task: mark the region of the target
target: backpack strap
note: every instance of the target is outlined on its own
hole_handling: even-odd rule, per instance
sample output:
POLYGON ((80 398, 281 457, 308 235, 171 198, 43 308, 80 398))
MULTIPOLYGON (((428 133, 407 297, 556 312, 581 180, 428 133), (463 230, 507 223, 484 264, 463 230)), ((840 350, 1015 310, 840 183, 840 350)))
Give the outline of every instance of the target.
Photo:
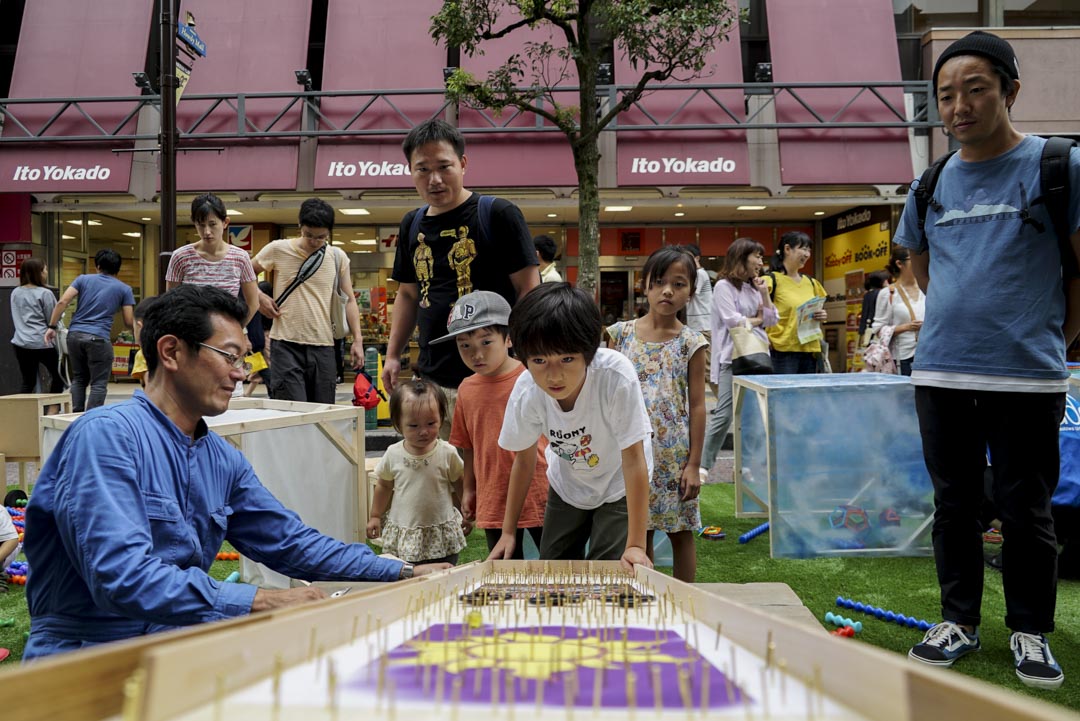
POLYGON ((478 194, 478 227, 479 239, 490 239, 489 230, 491 223, 493 205, 495 198, 494 196, 478 194))
POLYGON ((1064 277, 1073 278, 1080 275, 1080 266, 1071 246, 1070 237, 1074 229, 1069 228, 1069 204, 1070 186, 1069 163, 1071 149, 1076 146, 1076 142, 1068 138, 1050 137, 1044 145, 1040 163, 1040 200, 1046 205, 1059 246, 1064 277))
POLYGON ((414 213, 410 226, 409 235, 405 240, 406 244, 413 242, 417 238, 419 231, 421 220, 426 214, 429 207, 428 205, 424 205, 414 213))
POLYGON ((926 215, 929 207, 933 207, 937 211, 941 211, 942 207, 933 196, 941 171, 950 158, 954 155, 956 151, 951 151, 938 159, 924 171, 919 180, 918 185, 913 191, 913 197, 916 204, 917 218, 917 224, 924 244, 928 243, 925 228, 926 215))
MULTIPOLYGON (((484 195, 477 193, 478 199, 478 232, 481 237, 487 239, 493 210, 494 196, 484 195)), ((429 206, 425 205, 417 210, 414 214, 410 226, 409 235, 405 242, 412 243, 418 235, 421 221, 426 215, 429 206)))

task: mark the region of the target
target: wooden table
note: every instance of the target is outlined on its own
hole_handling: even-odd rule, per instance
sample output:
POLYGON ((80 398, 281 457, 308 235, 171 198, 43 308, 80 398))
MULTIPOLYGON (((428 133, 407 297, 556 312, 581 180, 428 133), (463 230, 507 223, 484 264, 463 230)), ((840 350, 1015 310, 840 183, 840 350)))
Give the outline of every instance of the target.
POLYGON ((0 397, 0 462, 14 462, 19 464, 19 487, 25 492, 29 490, 29 482, 26 471, 26 463, 30 462, 41 463, 42 432, 41 421, 48 406, 60 405, 60 412, 71 413, 71 398, 69 393, 45 394, 17 394, 0 397))

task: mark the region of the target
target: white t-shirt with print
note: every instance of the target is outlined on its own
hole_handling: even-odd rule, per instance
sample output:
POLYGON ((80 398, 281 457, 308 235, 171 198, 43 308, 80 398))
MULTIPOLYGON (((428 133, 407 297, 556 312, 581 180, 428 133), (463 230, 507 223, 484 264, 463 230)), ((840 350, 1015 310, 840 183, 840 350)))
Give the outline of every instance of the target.
POLYGON ((621 452, 641 440, 650 478, 652 473, 651 425, 633 364, 623 354, 601 347, 587 370, 584 384, 572 410, 564 412, 556 401, 536 385, 530 373, 522 373, 512 390, 499 439, 499 446, 511 452, 523 451, 543 436, 550 441, 546 453, 550 486, 568 504, 586 511, 623 498, 626 492, 621 452))

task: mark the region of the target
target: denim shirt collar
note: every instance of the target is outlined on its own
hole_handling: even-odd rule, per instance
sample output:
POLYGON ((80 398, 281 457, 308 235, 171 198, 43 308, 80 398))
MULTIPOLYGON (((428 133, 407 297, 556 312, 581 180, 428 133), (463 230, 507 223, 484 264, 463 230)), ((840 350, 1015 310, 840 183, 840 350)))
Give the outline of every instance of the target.
POLYGON ((203 442, 209 432, 209 428, 204 419, 200 418, 196 427, 193 439, 185 433, 165 414, 157 407, 141 389, 136 389, 132 397, 133 400, 142 404, 148 409, 152 416, 159 421, 167 435, 177 442, 185 446, 196 446, 203 442))

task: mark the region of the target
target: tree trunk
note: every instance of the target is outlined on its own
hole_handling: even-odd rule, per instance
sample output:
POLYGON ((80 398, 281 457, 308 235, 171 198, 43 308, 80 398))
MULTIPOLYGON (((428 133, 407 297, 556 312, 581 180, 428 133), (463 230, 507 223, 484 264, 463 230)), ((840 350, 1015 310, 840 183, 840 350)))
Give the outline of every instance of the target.
POLYGON ((598 187, 599 159, 599 151, 595 142, 588 142, 574 147, 575 166, 579 183, 579 257, 577 285, 595 296, 598 288, 599 214, 599 191, 598 187))

